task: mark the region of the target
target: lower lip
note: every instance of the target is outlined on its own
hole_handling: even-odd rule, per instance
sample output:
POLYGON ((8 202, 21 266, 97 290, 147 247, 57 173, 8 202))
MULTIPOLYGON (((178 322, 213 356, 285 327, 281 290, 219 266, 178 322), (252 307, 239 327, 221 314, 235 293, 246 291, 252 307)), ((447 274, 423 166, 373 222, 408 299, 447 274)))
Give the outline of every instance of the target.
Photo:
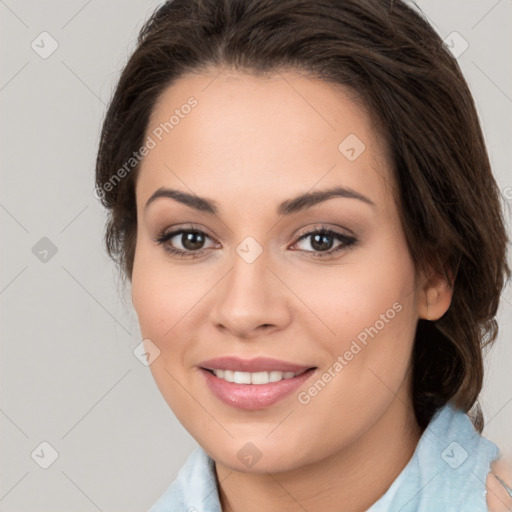
POLYGON ((304 382, 310 378, 316 369, 311 369, 296 377, 266 384, 242 384, 232 383, 217 377, 209 371, 201 368, 201 372, 205 376, 207 384, 214 395, 224 403, 235 408, 250 410, 256 410, 268 407, 276 403, 299 388, 304 382))

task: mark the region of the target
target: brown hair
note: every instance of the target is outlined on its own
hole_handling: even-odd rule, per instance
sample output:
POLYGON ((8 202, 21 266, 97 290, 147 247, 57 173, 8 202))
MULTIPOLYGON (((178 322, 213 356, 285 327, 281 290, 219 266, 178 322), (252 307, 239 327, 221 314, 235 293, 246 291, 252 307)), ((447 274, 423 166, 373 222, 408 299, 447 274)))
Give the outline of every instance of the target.
POLYGON ((436 269, 453 287, 453 300, 447 313, 436 322, 419 320, 413 352, 413 401, 417 421, 423 429, 438 409, 448 401, 468 413, 474 405, 478 408, 472 420, 481 433, 484 421, 477 400, 483 381, 483 349, 496 340, 498 326, 495 318, 502 288, 510 274, 506 259, 507 238, 497 184, 493 176, 472 95, 456 61, 423 16, 399 0, 175 0, 166 2, 153 13, 139 32, 138 45, 123 70, 103 123, 96 165, 96 192, 109 213, 105 236, 107 251, 131 281, 137 230, 135 187, 138 164, 120 180, 118 171, 142 145, 152 109, 162 92, 183 75, 219 66, 259 74, 286 69, 299 70, 358 94, 373 117, 387 146, 398 192, 397 201, 410 253, 418 270, 436 269))

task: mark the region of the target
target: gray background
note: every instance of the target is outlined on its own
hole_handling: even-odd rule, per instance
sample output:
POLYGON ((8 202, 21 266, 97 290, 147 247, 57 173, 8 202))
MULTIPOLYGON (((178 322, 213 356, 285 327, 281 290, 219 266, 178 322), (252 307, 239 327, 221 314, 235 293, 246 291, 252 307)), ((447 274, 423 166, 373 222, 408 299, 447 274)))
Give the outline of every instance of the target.
MULTIPOLYGON (((173 416, 154 383, 149 370, 132 354, 141 339, 129 292, 123 290, 102 245, 105 214, 93 194, 94 163, 101 123, 115 82, 133 46, 142 22, 160 2, 145 0, 90 0, 48 1, 0 0, 0 39, 1 171, 0 216, 2 245, 0 279, 1 351, 0 366, 0 510, 5 512, 84 511, 126 512, 147 509, 170 484, 195 443, 173 416), (56 51, 45 60, 30 46, 34 40, 42 47, 40 33, 46 31, 59 43, 56 51), (40 468, 52 453, 40 443, 47 441, 58 453, 58 459, 47 469, 40 468), (53 256, 47 240, 39 241, 45 236, 58 250, 53 256)), ((451 34, 456 30, 470 45, 458 58, 476 100, 495 173, 509 208, 512 204, 511 140, 512 130, 512 68, 510 63, 512 0, 427 0, 418 2, 443 38, 449 37, 457 50, 463 48, 451 34)), ((511 372, 512 294, 509 287, 504 294, 500 312, 500 338, 486 360, 487 373, 481 401, 487 423, 484 434, 512 455, 512 385, 511 372)), ((45 38, 44 49, 50 49, 50 40, 45 38)))

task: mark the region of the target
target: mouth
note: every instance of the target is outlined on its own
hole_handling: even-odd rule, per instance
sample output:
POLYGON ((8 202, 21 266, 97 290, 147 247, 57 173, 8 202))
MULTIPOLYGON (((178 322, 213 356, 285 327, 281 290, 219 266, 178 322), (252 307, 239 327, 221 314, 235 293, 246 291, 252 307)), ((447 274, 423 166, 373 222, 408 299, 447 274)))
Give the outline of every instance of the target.
POLYGON ((271 371, 249 372, 237 371, 221 369, 213 369, 201 368, 204 370, 208 371, 216 377, 230 383, 262 385, 280 381, 297 377, 308 371, 317 368, 309 368, 297 373, 288 371, 271 371))
POLYGON ((207 386, 214 396, 225 404, 238 409, 255 410, 267 408, 288 396, 314 375, 318 367, 301 365, 294 363, 265 358, 258 358, 250 360, 244 360, 234 357, 225 357, 202 362, 198 366, 206 381, 207 386))

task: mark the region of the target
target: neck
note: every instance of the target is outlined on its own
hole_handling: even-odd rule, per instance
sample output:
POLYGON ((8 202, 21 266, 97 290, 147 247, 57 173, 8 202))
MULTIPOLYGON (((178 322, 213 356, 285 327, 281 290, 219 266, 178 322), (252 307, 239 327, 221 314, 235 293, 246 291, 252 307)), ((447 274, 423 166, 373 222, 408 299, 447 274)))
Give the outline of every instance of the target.
POLYGON ((317 512, 335 511, 342 509, 346 512, 361 512, 366 510, 383 495, 411 459, 422 433, 417 423, 412 406, 406 398, 408 394, 399 392, 382 417, 354 443, 331 455, 327 458, 299 468, 285 472, 260 474, 242 473, 216 463, 216 471, 220 499, 223 512, 254 512, 258 511, 275 512, 283 510, 317 512))

